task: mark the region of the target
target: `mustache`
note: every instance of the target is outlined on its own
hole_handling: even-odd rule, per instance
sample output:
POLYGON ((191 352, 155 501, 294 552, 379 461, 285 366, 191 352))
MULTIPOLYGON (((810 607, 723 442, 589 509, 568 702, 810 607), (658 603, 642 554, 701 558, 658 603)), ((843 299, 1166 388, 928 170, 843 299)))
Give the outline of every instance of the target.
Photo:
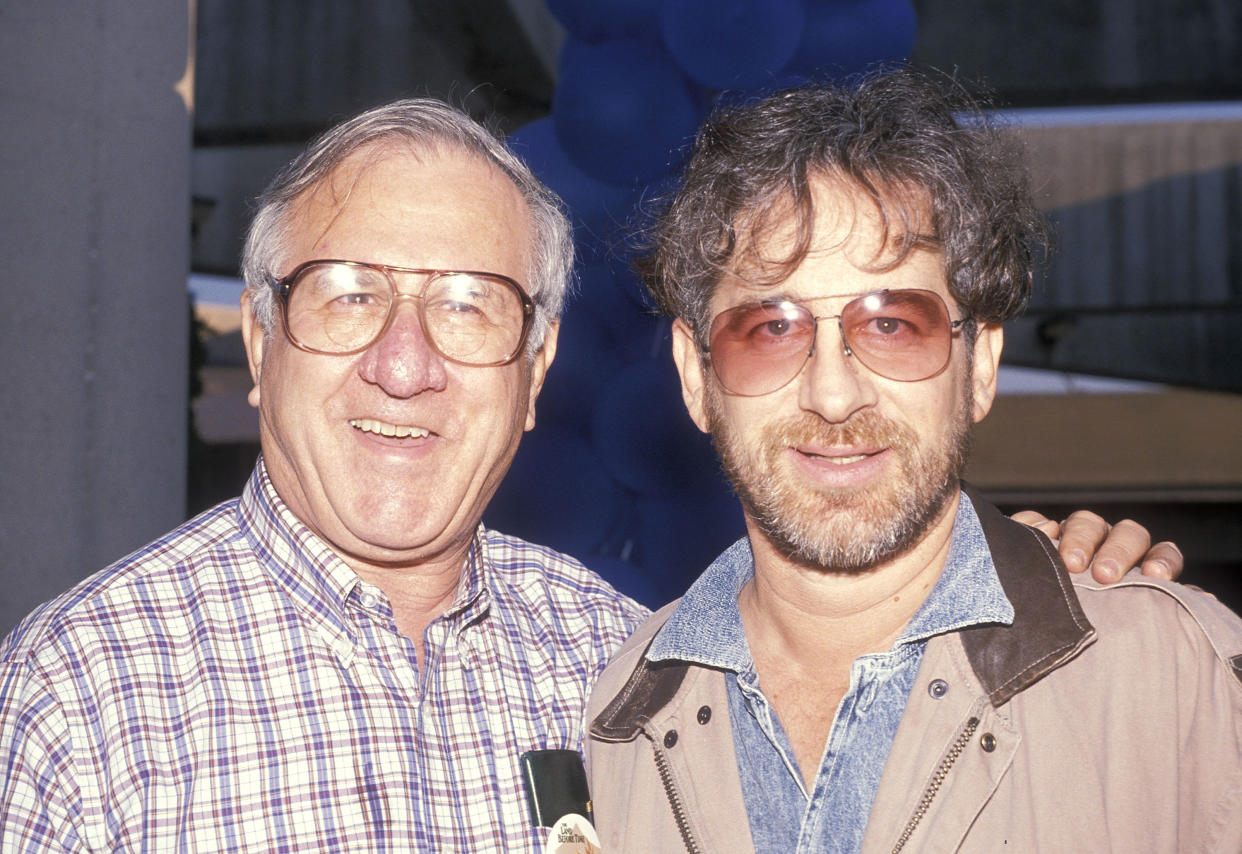
POLYGON ((868 410, 852 415, 847 421, 837 424, 831 423, 812 413, 806 412, 784 418, 772 425, 765 438, 771 447, 783 447, 801 445, 873 445, 893 448, 898 450, 915 447, 916 443, 915 433, 910 427, 888 418, 872 410, 868 410))

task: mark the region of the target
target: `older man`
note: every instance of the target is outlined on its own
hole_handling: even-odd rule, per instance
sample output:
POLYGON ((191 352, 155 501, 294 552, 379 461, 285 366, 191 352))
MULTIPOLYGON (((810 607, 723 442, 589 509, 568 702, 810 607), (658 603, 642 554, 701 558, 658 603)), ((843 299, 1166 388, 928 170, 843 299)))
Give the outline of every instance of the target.
MULTIPOLYGON (((555 352, 557 319, 570 271, 569 229, 557 202, 502 144, 460 112, 436 101, 404 101, 357 116, 329 132, 279 174, 263 197, 245 248, 244 338, 255 383, 250 401, 260 410, 262 456, 243 493, 93 577, 34 613, 0 646, 0 850, 378 851, 542 851, 547 832, 530 818, 520 762, 526 751, 578 751, 586 694, 600 669, 647 612, 568 557, 482 528, 480 517, 511 461, 555 352)), ((1101 529, 1087 521, 1076 536, 1090 549, 1101 529)))
POLYGON ((971 425, 986 416, 995 395, 1003 323, 1027 302, 1038 217, 1002 140, 981 116, 954 118, 969 107, 914 72, 898 72, 844 87, 794 90, 717 114, 701 131, 682 187, 657 226, 648 284, 674 323, 673 351, 690 415, 712 438, 743 506, 748 535, 720 556, 683 596, 640 629, 597 683, 588 710, 587 757, 604 851, 642 851, 1242 851, 1242 622, 1208 595, 1136 575, 1111 588, 1068 575, 1041 534, 1005 518, 960 481, 971 425))
POLYGON ((546 832, 531 825, 518 768, 519 754, 540 747, 578 750, 586 691, 606 660, 645 611, 568 557, 481 528, 480 517, 534 418, 535 400, 555 351, 558 314, 571 267, 569 230, 557 202, 503 145, 463 114, 435 101, 409 101, 359 116, 328 133, 281 173, 263 198, 245 250, 244 336, 255 382, 263 454, 244 493, 89 580, 28 619, 5 644, 0 675, 0 848, 6 850, 541 850, 546 832))

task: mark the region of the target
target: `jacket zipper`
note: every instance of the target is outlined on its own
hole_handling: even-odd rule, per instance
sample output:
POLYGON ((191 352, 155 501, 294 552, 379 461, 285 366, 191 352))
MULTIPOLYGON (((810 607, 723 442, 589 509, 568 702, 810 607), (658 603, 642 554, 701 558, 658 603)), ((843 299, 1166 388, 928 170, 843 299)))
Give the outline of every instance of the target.
POLYGON ((662 750, 653 743, 653 748, 657 769, 685 848, 691 854, 701 854, 702 850, 695 840, 690 830, 685 809, 679 796, 674 789, 668 762, 662 750))
POLYGON ((892 850, 893 854, 898 854, 904 847, 929 809, 932 802, 952 767, 963 751, 980 723, 979 717, 971 717, 967 722, 965 728, 941 760, 935 772, 898 841, 892 850))

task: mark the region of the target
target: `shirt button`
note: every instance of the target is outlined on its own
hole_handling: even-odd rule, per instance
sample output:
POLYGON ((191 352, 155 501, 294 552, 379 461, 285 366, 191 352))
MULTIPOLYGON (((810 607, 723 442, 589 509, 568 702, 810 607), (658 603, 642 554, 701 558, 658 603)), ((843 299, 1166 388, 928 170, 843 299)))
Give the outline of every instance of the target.
POLYGON ((982 735, 980 742, 982 749, 986 752, 990 753, 994 751, 997 745, 995 736, 989 732, 982 735))
POLYGON ((378 604, 378 600, 376 596, 368 592, 360 594, 360 604, 364 609, 371 610, 375 608, 378 604))
POLYGON ((664 736, 663 741, 664 747, 670 749, 674 747, 679 739, 676 730, 669 730, 664 736))
POLYGON ((934 679, 929 683, 928 688, 929 695, 935 699, 939 699, 945 696, 949 690, 949 685, 944 679, 934 679))
POLYGON ((697 720, 700 725, 705 725, 710 721, 712 714, 711 708, 705 704, 697 711, 697 720))

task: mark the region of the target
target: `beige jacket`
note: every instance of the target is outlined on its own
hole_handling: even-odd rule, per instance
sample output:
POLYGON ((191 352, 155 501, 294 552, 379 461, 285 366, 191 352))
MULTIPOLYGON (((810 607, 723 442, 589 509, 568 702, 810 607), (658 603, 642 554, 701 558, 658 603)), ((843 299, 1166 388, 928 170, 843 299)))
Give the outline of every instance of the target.
MULTIPOLYGON (((1187 587, 1133 575, 1106 589, 1083 576, 1070 578, 1043 536, 1006 518, 972 493, 1002 584, 1017 613, 1013 627, 976 627, 930 640, 879 786, 862 846, 864 852, 1217 852, 1242 853, 1242 620, 1212 598, 1187 587)), ((648 664, 642 654, 673 606, 653 616, 622 648, 597 683, 588 706, 587 761, 598 829, 605 853, 689 851, 715 853, 753 850, 735 759, 723 674, 686 663, 648 664)))

